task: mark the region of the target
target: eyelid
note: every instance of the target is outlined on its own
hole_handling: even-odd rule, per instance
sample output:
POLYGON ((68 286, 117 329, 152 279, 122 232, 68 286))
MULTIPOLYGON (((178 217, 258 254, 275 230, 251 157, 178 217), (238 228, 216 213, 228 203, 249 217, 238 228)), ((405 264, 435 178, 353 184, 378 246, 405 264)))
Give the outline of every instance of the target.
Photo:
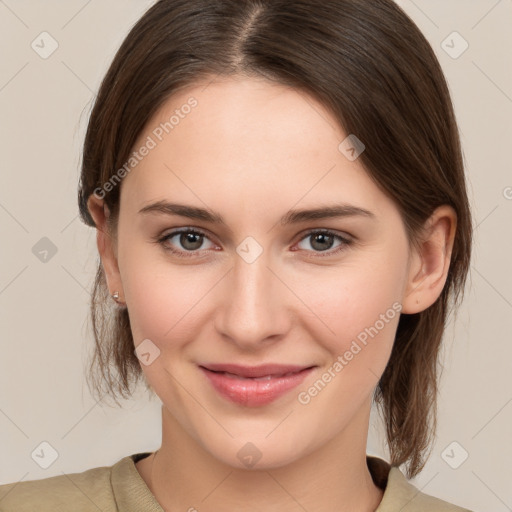
MULTIPOLYGON (((304 251, 307 253, 307 257, 311 258, 334 257, 339 255, 355 243, 355 237, 346 233, 341 234, 335 230, 328 228, 311 228, 298 235, 298 239, 294 246, 314 234, 322 234, 339 239, 342 243, 336 248, 332 249, 332 248, 325 251, 304 251)), ((293 252, 301 250, 299 248, 293 252)))
POLYGON ((350 242, 355 241, 356 237, 346 232, 339 232, 338 230, 329 228, 308 228, 297 235, 297 241, 301 241, 306 237, 314 233, 327 234, 338 237, 345 240, 345 241, 350 242))
MULTIPOLYGON (((203 229, 192 226, 183 226, 185 227, 176 228, 171 230, 167 233, 165 233, 156 237, 158 239, 168 239, 172 238, 177 235, 184 233, 194 233, 200 235, 209 240, 212 244, 219 245, 211 238, 216 238, 208 232, 203 229)), ((200 252, 199 251, 188 251, 191 252, 200 252)))
MULTIPOLYGON (((314 234, 324 234, 338 238, 342 243, 338 248, 324 251, 304 251, 314 255, 313 258, 320 257, 324 257, 333 256, 338 254, 346 249, 355 242, 356 237, 344 232, 341 234, 335 230, 328 228, 309 228, 297 235, 294 245, 314 234)), ((211 239, 212 237, 207 231, 201 228, 193 226, 185 226, 173 229, 167 233, 154 237, 154 241, 161 244, 166 251, 176 254, 180 257, 191 257, 200 258, 199 254, 204 251, 210 251, 213 249, 200 249, 193 251, 187 251, 176 249, 172 249, 164 245, 166 241, 180 234, 193 232, 206 238, 211 242, 217 245, 215 241, 211 239)), ((301 249, 293 249, 293 252, 301 251, 301 249)))

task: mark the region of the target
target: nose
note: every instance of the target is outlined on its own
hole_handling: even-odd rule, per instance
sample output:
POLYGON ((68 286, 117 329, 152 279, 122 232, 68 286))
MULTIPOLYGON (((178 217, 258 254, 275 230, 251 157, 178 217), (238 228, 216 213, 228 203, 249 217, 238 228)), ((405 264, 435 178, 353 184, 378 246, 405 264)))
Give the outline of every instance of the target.
POLYGON ((234 260, 233 267, 224 279, 218 300, 218 305, 215 315, 215 325, 218 333, 222 337, 245 351, 256 351, 272 342, 280 341, 291 327, 293 302, 293 294, 271 266, 272 264, 264 251, 256 261, 249 263, 237 255, 234 260))

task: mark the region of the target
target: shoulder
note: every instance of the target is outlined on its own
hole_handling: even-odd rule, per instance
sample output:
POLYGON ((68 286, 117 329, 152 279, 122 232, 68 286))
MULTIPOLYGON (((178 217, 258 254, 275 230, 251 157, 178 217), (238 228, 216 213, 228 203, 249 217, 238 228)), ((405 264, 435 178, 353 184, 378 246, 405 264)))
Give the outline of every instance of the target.
POLYGON ((398 509, 402 512, 473 512, 469 510, 458 506, 433 496, 423 493, 410 483, 401 471, 396 467, 391 467, 389 472, 387 486, 381 503, 375 512, 390 512, 398 509))
POLYGON ((396 466, 392 466, 385 460, 375 456, 367 456, 367 464, 373 479, 374 483, 384 491, 381 502, 375 512, 473 512, 471 511, 422 492, 415 487, 396 466))
POLYGON ((71 503, 73 511, 80 512, 98 511, 113 512, 117 511, 111 485, 111 467, 104 466, 91 469, 80 473, 64 474, 39 480, 17 482, 4 485, 0 485, 0 512, 60 512, 69 511, 71 503))

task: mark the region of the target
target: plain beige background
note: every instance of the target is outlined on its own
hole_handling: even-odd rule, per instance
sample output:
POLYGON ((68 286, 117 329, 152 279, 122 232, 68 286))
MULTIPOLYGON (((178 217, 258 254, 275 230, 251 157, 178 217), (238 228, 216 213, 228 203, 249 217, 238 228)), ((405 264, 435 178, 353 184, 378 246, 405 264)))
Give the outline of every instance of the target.
MULTIPOLYGON (((76 204, 81 145, 94 94, 116 51, 131 26, 154 1, 144 0, 78 0, 58 1, 0 0, 0 34, 2 53, 0 74, 1 150, 0 216, 1 238, 0 295, 1 332, 0 379, 0 483, 39 479, 111 464, 132 453, 156 450, 161 441, 160 400, 149 401, 143 392, 119 410, 96 404, 84 382, 84 366, 93 341, 87 327, 89 294, 97 260, 94 231, 80 223, 76 204), (47 32, 59 44, 54 53, 44 59, 30 45, 44 37, 49 52, 51 40, 40 33, 47 32), (36 454, 42 451, 58 456, 46 470, 42 468, 36 454), (41 262, 39 244, 55 246, 41 262)), ((512 511, 512 441, 512 268, 512 175, 509 153, 512 141, 512 32, 512 0, 399 0, 399 4, 416 22, 434 48, 448 80, 460 126, 475 227, 474 255, 464 303, 456 319, 451 318, 445 335, 437 437, 425 470, 411 482, 424 492, 476 511, 512 511)), ((373 414, 367 453, 387 458, 382 427, 373 414)))

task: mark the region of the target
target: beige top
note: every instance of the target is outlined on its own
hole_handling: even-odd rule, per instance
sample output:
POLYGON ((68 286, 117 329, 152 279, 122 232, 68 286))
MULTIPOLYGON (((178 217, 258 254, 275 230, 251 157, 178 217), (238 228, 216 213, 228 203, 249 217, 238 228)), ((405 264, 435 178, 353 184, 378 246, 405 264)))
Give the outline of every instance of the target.
MULTIPOLYGON (((81 473, 65 474, 39 480, 20 482, 0 486, 0 512, 164 512, 135 467, 135 463, 151 454, 146 452, 131 455, 123 458, 112 466, 89 469, 81 473)), ((397 467, 390 466, 385 460, 367 455, 367 464, 375 484, 384 490, 383 499, 375 512, 472 512, 434 497, 424 494, 411 484, 397 467)))

